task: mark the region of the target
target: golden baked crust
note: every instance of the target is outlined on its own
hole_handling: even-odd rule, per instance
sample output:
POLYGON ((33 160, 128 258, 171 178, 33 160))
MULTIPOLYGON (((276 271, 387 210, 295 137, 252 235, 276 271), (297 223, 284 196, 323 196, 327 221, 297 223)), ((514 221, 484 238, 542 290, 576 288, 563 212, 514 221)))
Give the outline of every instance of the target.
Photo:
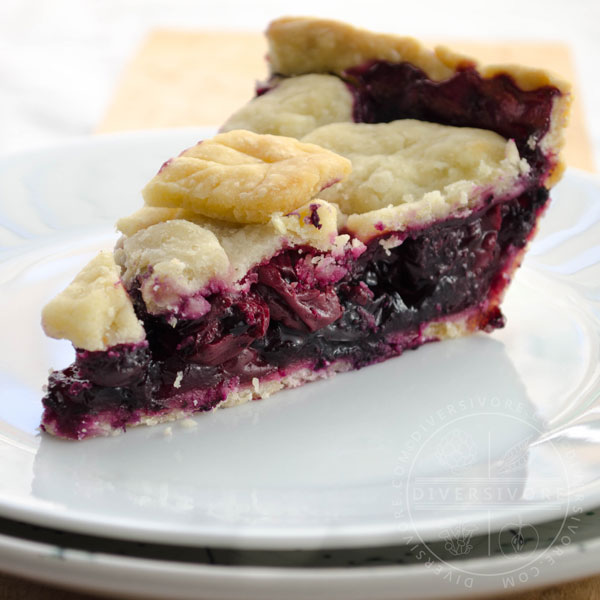
POLYGON ((541 140, 535 140, 545 155, 552 157, 553 167, 544 184, 550 189, 560 178, 566 167, 560 154, 564 144, 564 129, 567 123, 572 98, 570 84, 548 71, 510 64, 482 66, 473 58, 456 53, 441 45, 430 50, 413 38, 387 34, 376 33, 332 20, 304 17, 285 17, 271 22, 266 32, 269 45, 268 61, 273 75, 294 76, 310 73, 334 73, 342 76, 345 70, 362 65, 371 61, 408 62, 421 69, 432 80, 441 81, 449 78, 459 70, 470 67, 474 68, 484 80, 503 74, 508 75, 522 91, 529 91, 548 86, 556 88, 559 92, 553 102, 549 129, 541 140))
POLYGON ((524 92, 547 85, 555 87, 565 94, 570 93, 570 84, 544 70, 512 65, 500 65, 480 67, 476 59, 456 53, 444 46, 438 46, 431 51, 414 38, 373 32, 333 20, 304 17, 285 17, 273 21, 269 26, 266 33, 269 45, 268 59, 272 73, 291 76, 309 73, 341 73, 347 69, 375 60, 395 62, 408 62, 423 70, 433 81, 441 81, 451 76, 460 68, 475 67, 483 78, 490 78, 501 73, 509 74, 524 92))
POLYGON ((309 73, 341 73, 347 69, 360 65, 371 60, 384 60, 394 62, 409 62, 424 70, 433 80, 442 80, 450 77, 458 66, 473 66, 475 62, 457 54, 444 53, 440 56, 425 49, 416 39, 388 34, 378 34, 337 21, 306 17, 284 17, 271 22, 266 32, 269 47, 268 60, 272 73, 293 76, 309 73))
POLYGON ((341 179, 351 171, 351 165, 349 160, 317 146, 300 142, 293 138, 278 136, 260 135, 244 130, 234 130, 216 136, 189 149, 167 163, 142 191, 147 206, 182 208, 204 216, 239 223, 266 223, 275 212, 288 213, 302 205, 325 187, 341 179))
POLYGON ((114 261, 112 253, 101 252, 81 270, 68 287, 45 306, 42 313, 42 324, 46 334, 51 337, 59 339, 69 339, 75 347, 91 351, 103 350, 116 344, 139 343, 145 339, 145 331, 137 318, 131 301, 120 279, 120 271, 114 261))
POLYGON ((336 123, 318 128, 302 139, 322 146, 347 157, 352 161, 353 171, 347 178, 321 192, 321 198, 338 204, 342 212, 350 216, 360 215, 392 206, 405 209, 394 212, 403 214, 404 222, 400 224, 397 218, 392 219, 397 229, 403 230, 411 223, 425 224, 420 209, 434 196, 448 208, 446 214, 435 214, 435 218, 444 218, 452 211, 478 204, 484 194, 501 195, 516 185, 518 179, 530 170, 525 160, 521 159, 514 143, 491 131, 464 127, 453 127, 416 120, 405 119, 387 123, 370 124, 362 123, 336 123))
POLYGON ((228 131, 241 128, 262 133, 300 138, 321 125, 343 121, 351 121, 354 101, 352 95, 346 85, 340 78, 326 74, 309 74, 284 79, 268 93, 257 98, 239 110, 222 126, 221 131, 228 131))

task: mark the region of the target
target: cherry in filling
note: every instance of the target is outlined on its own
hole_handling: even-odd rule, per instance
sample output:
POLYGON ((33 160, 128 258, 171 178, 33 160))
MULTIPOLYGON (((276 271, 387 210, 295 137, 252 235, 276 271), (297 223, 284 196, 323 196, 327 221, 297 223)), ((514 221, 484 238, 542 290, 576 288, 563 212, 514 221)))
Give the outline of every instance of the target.
POLYGON ((228 393, 257 379, 279 378, 307 366, 317 371, 343 360, 355 369, 390 357, 428 341, 422 336, 425 324, 476 307, 485 307, 478 326, 489 330, 504 325, 496 301, 507 283, 512 259, 525 245, 549 196, 543 187, 499 203, 490 198, 486 207, 465 219, 451 219, 420 230, 406 231, 396 243, 393 237, 373 239, 357 261, 349 254, 336 262, 308 247, 288 249, 248 273, 249 291, 221 293, 208 297, 212 309, 199 320, 179 320, 173 328, 167 315, 148 315, 138 290, 131 290, 139 317, 143 320, 148 342, 135 346, 115 346, 107 352, 78 351, 73 365, 51 375, 45 401, 44 423, 51 423, 59 435, 76 439, 95 434, 95 421, 106 420, 114 428, 139 421, 141 415, 155 415, 174 410, 208 410, 226 398, 228 393))

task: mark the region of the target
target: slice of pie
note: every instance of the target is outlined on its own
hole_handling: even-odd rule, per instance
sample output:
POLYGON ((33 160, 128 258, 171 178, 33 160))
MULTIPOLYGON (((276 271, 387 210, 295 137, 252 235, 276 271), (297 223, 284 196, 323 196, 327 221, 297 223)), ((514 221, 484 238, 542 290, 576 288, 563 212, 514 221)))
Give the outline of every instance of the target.
POLYGON ((41 429, 58 436, 75 439, 117 433, 132 425, 152 424, 268 396, 278 390, 382 361, 429 342, 503 326, 499 303, 548 202, 548 191, 563 170, 560 154, 569 102, 569 87, 545 72, 517 67, 479 68, 473 61, 441 49, 429 53, 414 40, 374 34, 334 22, 309 19, 282 19, 269 26, 271 80, 223 128, 225 132, 202 142, 165 163, 143 191, 145 206, 116 224, 123 235, 113 252, 101 252, 43 312, 43 325, 49 336, 71 340, 77 352, 73 365, 50 374, 41 429))

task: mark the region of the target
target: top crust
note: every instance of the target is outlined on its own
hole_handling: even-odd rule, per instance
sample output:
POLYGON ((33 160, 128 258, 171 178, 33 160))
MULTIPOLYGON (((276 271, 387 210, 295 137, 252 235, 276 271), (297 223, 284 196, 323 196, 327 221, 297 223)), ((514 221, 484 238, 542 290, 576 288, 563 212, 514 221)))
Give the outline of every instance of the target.
POLYGON ((480 67, 475 59, 454 52, 443 46, 438 46, 432 51, 413 38, 372 32, 336 21, 305 17, 283 17, 272 22, 266 31, 269 44, 269 61, 272 73, 291 76, 309 73, 342 73, 347 69, 375 60, 395 62, 408 62, 422 69, 432 80, 439 81, 449 78, 459 69, 475 66, 482 77, 490 78, 502 73, 510 75, 521 89, 526 91, 549 85, 555 87, 564 94, 570 93, 570 85, 547 71, 511 65, 480 67))
POLYGON ((287 213, 303 205, 321 190, 341 179, 351 171, 351 164, 349 160, 313 144, 302 143, 293 138, 258 134, 242 130, 236 130, 218 135, 191 148, 167 163, 142 191, 147 206, 182 208, 204 216, 240 223, 266 223, 275 212, 287 213))
POLYGON ((230 117, 220 131, 229 131, 233 129, 246 129, 262 133, 300 138, 320 126, 334 122, 352 121, 353 97, 346 85, 340 78, 325 74, 308 74, 303 76, 284 79, 273 89, 243 107, 230 117))
MULTIPOLYGON (((141 275, 140 290, 150 312, 159 312, 163 310, 178 311, 181 298, 190 296, 209 285, 211 281, 226 276, 230 267, 228 258, 217 238, 211 231, 185 220, 176 219, 157 223, 139 231, 134 236, 122 239, 122 248, 118 248, 115 253, 117 262, 123 267, 123 280, 128 287, 141 275)), ((206 307, 206 302, 200 301, 199 306, 185 307, 186 311, 201 314, 206 307)))
POLYGON ((309 73, 340 73, 371 60, 384 60, 394 62, 409 62, 423 69, 432 79, 441 80, 450 77, 458 66, 474 66, 474 61, 465 57, 449 53, 440 57, 426 49, 415 39, 387 34, 378 34, 336 21, 312 18, 296 17, 285 17, 273 21, 269 26, 266 33, 269 44, 268 58, 272 73, 291 76, 309 73))
POLYGON ((145 332, 135 314, 132 302, 120 279, 120 270, 115 263, 112 253, 100 252, 89 264, 84 267, 67 288, 45 306, 42 313, 42 324, 47 336, 59 339, 69 339, 75 347, 91 351, 103 350, 116 344, 139 343, 145 339, 145 332))
POLYGON ((391 213, 398 216, 393 222, 397 229, 404 230, 409 226, 448 216, 454 211, 477 205, 485 195, 501 196, 516 188, 520 178, 529 172, 529 164, 521 158, 514 143, 491 131, 464 127, 451 127, 428 122, 406 119, 387 123, 370 124, 360 123, 337 123, 320 127, 303 139, 339 153, 351 159, 354 169, 349 177, 323 191, 320 197, 330 202, 336 202, 343 213, 351 217, 376 212, 378 222, 383 217, 378 211, 383 208, 392 207, 391 213), (420 207, 431 202, 433 196, 446 211, 437 211, 426 218, 420 207))
POLYGON ((387 61, 393 63, 409 63, 419 68, 433 81, 444 81, 463 69, 472 68, 484 79, 492 79, 500 75, 508 75, 522 91, 527 92, 546 87, 555 88, 559 93, 553 100, 548 132, 536 142, 551 165, 544 183, 548 189, 559 181, 566 166, 560 152, 565 143, 563 132, 568 120, 571 101, 571 85, 548 71, 509 64, 503 65, 480 66, 475 59, 456 53, 440 45, 431 51, 412 38, 372 32, 336 21, 306 17, 283 17, 272 22, 266 32, 269 45, 268 58, 272 74, 290 77, 311 73, 333 73, 344 78, 348 69, 367 64, 373 61, 387 61))

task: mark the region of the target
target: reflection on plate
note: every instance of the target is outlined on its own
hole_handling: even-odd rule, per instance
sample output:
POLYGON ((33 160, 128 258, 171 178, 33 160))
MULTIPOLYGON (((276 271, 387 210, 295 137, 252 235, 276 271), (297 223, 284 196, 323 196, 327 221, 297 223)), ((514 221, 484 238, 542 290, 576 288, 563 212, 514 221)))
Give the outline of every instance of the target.
POLYGON ((0 190, 20 196, 27 219, 15 211, 0 215, 0 235, 10 246, 0 265, 0 326, 11 343, 0 350, 0 515, 75 531, 153 542, 245 548, 286 548, 356 547, 375 544, 454 539, 518 527, 524 531, 546 520, 562 518, 600 503, 599 335, 600 253, 593 246, 600 233, 600 189, 595 179, 572 171, 559 186, 537 242, 511 288, 504 306, 509 325, 497 333, 430 345, 390 361, 236 408, 196 416, 193 429, 176 424, 131 430, 124 436, 70 443, 37 434, 40 391, 50 367, 64 367, 72 358, 70 344, 45 339, 38 325, 40 308, 98 249, 115 243, 109 222, 139 205, 138 189, 162 160, 205 134, 196 130, 111 136, 17 158, 0 165, 0 190), (68 172, 78 174, 65 188, 57 177, 68 172))

